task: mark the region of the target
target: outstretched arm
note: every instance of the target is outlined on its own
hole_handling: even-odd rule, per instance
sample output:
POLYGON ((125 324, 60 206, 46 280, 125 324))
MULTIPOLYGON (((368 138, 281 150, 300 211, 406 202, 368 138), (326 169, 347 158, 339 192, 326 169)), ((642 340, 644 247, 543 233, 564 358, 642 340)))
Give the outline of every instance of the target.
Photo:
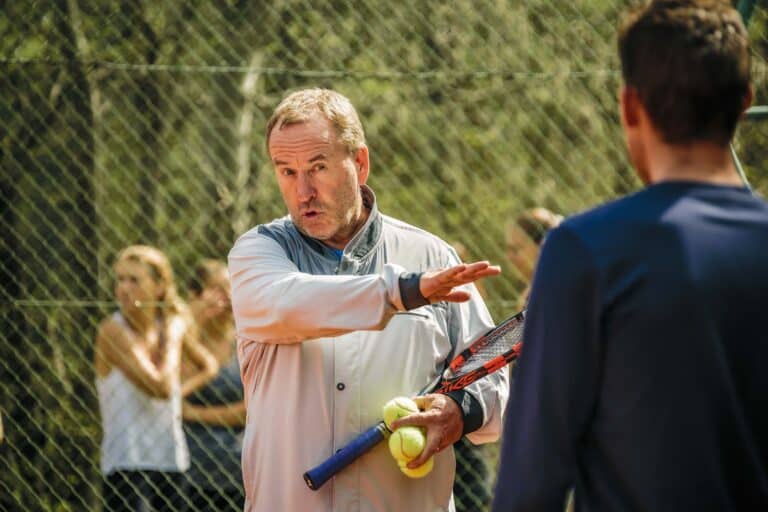
POLYGON ((229 254, 229 266, 232 283, 232 303, 239 339, 276 344, 301 342, 312 338, 335 336, 358 330, 382 330, 395 312, 414 308, 431 302, 446 301, 467 301, 470 295, 453 289, 481 278, 500 273, 500 269, 485 262, 458 265, 452 268, 424 274, 408 274, 401 266, 386 264, 382 274, 358 276, 340 275, 314 275, 302 272, 287 258, 282 248, 273 239, 253 233, 240 239, 229 254))
POLYGON ((184 401, 182 412, 184 421, 203 423, 209 425, 235 427, 241 427, 245 425, 246 411, 244 400, 238 402, 213 406, 206 406, 191 404, 184 401))

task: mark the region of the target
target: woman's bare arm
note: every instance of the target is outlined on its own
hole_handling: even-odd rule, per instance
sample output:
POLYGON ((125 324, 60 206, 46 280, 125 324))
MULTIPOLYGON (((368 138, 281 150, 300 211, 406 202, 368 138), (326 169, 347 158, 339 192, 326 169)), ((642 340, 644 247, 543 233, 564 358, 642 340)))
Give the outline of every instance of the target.
POLYGON ((183 403, 183 420, 190 422, 195 422, 218 426, 237 427, 245 426, 246 410, 244 401, 227 404, 211 406, 194 405, 187 402, 183 403))
POLYGON ((190 327, 186 332, 183 339, 182 346, 183 352, 198 370, 185 378, 182 384, 182 396, 185 397, 194 391, 198 389, 215 377, 219 370, 219 365, 215 356, 198 340, 196 329, 190 327))
POLYGON ((119 368, 133 384, 152 397, 166 399, 170 397, 174 378, 173 371, 178 371, 178 364, 164 364, 159 367, 153 362, 150 354, 145 347, 136 342, 130 334, 123 327, 113 320, 109 319, 101 323, 97 336, 97 351, 111 366, 119 368))

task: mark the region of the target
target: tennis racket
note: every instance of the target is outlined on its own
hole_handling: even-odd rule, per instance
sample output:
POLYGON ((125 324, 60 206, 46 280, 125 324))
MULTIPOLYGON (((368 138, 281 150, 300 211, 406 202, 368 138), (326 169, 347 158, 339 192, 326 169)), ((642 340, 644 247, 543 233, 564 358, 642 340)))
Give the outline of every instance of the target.
MULTIPOLYGON (((444 393, 462 389, 480 379, 504 367, 517 358, 521 351, 525 312, 522 311, 480 336, 467 348, 452 360, 433 392, 444 393)), ((382 420, 355 438, 318 466, 304 473, 303 478, 310 489, 317 490, 331 478, 382 441, 388 438, 391 433, 382 420)), ((427 393, 423 390, 420 395, 427 393)))
MULTIPOLYGON (((745 121, 764 121, 768 116, 768 106, 753 106, 748 109, 745 114, 745 121)), ((733 143, 731 141, 730 148, 731 156, 734 164, 739 175, 744 184, 749 190, 754 190, 749 182, 743 167, 739 159, 733 143)), ((745 18, 745 25, 749 18, 745 18)))

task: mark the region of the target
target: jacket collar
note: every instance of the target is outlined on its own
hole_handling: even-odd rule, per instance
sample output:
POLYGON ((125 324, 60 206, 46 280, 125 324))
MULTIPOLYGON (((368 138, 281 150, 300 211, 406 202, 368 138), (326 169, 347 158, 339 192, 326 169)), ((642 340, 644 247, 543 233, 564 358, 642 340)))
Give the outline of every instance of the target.
POLYGON ((361 193, 364 207, 370 210, 368 218, 363 226, 350 241, 344 250, 344 255, 355 260, 362 260, 378 243, 381 235, 382 225, 382 217, 378 210, 376 198, 372 189, 366 185, 361 185, 361 193))

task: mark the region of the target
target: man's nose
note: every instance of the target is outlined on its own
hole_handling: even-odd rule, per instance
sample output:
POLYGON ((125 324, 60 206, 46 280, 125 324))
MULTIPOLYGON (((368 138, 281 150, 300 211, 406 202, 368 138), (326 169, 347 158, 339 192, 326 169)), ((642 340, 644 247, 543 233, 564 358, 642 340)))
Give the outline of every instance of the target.
POLYGON ((306 202, 311 201, 315 197, 316 191, 313 185, 311 178, 305 173, 299 173, 296 185, 297 187, 297 197, 300 202, 306 202))

